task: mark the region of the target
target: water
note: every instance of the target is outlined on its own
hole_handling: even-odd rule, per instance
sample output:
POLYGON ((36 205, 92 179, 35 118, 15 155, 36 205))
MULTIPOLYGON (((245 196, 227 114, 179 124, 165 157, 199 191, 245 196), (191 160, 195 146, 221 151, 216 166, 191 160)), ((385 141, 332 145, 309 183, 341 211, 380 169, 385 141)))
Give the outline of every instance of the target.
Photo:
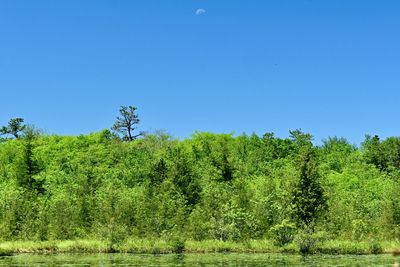
POLYGON ((83 255, 77 254, 55 255, 34 255, 26 254, 7 257, 0 257, 0 266, 61 266, 165 266, 254 266, 344 266, 392 266, 394 262, 394 258, 390 255, 346 256, 336 256, 324 255, 303 257, 295 255, 269 254, 199 254, 177 255, 162 255, 158 256, 150 255, 114 254, 83 255))

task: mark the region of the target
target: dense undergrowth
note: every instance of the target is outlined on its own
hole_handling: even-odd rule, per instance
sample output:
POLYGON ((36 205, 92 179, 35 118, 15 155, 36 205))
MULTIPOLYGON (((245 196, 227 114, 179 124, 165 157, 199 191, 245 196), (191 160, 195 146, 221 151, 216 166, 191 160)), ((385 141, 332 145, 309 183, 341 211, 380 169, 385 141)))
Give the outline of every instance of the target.
POLYGON ((340 138, 329 138, 320 146, 313 145, 311 136, 300 131, 293 131, 289 138, 276 138, 272 134, 234 136, 226 134, 196 133, 190 138, 180 141, 163 134, 148 135, 131 142, 122 142, 106 130, 95 134, 76 136, 53 136, 39 135, 0 142, 0 242, 0 254, 38 250, 64 252, 84 251, 99 252, 213 252, 217 251, 250 252, 358 253, 380 253, 395 247, 400 237, 400 138, 389 138, 382 141, 377 137, 367 137, 359 148, 340 138))
MULTIPOLYGON (((183 252, 188 253, 279 253, 296 254, 301 253, 300 247, 293 243, 282 246, 277 246, 269 240, 249 240, 243 242, 212 240, 194 241, 186 241, 184 250, 177 250, 176 244, 160 239, 153 240, 143 239, 128 239, 111 249, 107 241, 101 240, 85 240, 81 239, 76 240, 28 241, 8 241, 0 244, 0 256, 6 256, 21 253, 48 254, 61 253, 121 253, 144 254, 158 254, 179 253, 183 252)), ((331 240, 316 245, 309 254, 325 254, 344 255, 346 254, 357 255, 390 253, 398 248, 398 243, 383 241, 380 245, 380 250, 376 250, 374 246, 369 242, 364 241, 358 242, 348 241, 331 240)))

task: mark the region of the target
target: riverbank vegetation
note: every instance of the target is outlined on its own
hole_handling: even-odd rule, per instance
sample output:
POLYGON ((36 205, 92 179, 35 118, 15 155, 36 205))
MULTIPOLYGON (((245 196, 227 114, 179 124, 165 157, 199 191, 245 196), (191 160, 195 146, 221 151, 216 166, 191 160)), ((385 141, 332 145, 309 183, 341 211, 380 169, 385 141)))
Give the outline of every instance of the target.
POLYGON ((175 139, 165 133, 143 134, 140 138, 122 139, 108 130, 87 135, 73 136, 44 135, 30 127, 24 127, 14 139, 3 140, 0 145, 0 253, 51 251, 62 252, 86 251, 95 252, 213 252, 217 251, 250 252, 353 253, 386 253, 397 246, 400 236, 400 138, 392 137, 382 140, 375 136, 367 136, 359 148, 340 138, 327 138, 320 147, 313 144, 312 136, 299 130, 291 131, 288 138, 279 138, 270 133, 260 136, 254 134, 235 136, 228 134, 196 133, 184 140, 175 139))
MULTIPOLYGON (((8 241, 0 243, 0 256, 4 256, 23 253, 46 254, 71 253, 120 253, 143 254, 166 254, 179 252, 174 244, 164 239, 132 239, 126 240, 118 244, 111 251, 109 244, 106 240, 92 240, 79 239, 75 240, 28 241, 8 241)), ((274 253, 297 254, 301 253, 298 246, 294 243, 288 244, 284 246, 277 246, 269 240, 264 239, 258 240, 247 240, 243 242, 233 241, 222 241, 213 239, 200 241, 190 240, 185 241, 185 253, 274 253)), ((386 253, 391 253, 398 248, 398 242, 381 241, 381 249, 378 253, 374 250, 374 246, 368 241, 343 241, 333 240, 317 244, 312 253, 317 254, 344 255, 363 255, 386 253)))

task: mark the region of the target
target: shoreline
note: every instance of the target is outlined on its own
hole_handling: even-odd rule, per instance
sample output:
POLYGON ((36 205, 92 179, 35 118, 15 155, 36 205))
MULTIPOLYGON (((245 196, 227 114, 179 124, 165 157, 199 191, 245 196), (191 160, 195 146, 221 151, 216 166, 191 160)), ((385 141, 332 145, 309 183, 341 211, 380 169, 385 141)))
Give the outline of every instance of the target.
MULTIPOLYGON (((96 254, 122 253, 133 254, 177 254, 181 253, 185 254, 208 253, 250 253, 259 254, 266 253, 293 254, 301 255, 299 248, 296 244, 290 244, 282 247, 274 246, 270 240, 252 240, 245 242, 238 242, 211 240, 199 241, 186 241, 183 247, 177 248, 176 245, 164 240, 146 240, 142 239, 128 240, 122 243, 111 246, 107 241, 80 239, 78 240, 31 241, 10 241, 0 242, 0 256, 9 256, 21 254, 66 254, 70 253, 89 254, 91 253, 96 254)), ((338 255, 362 255, 387 254, 392 253, 400 247, 400 243, 395 241, 389 242, 380 242, 378 251, 369 241, 363 241, 359 242, 349 241, 332 240, 323 242, 315 246, 309 254, 338 255)))

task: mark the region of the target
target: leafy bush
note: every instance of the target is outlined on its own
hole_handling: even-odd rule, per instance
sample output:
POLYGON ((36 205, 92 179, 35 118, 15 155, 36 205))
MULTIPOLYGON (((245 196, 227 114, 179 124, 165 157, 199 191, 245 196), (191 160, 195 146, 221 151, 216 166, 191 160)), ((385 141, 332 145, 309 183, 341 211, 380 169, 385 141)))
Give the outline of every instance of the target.
POLYGON ((313 232, 310 228, 306 228, 306 229, 298 233, 296 237, 295 236, 295 241, 297 244, 299 248, 300 253, 303 254, 312 254, 316 252, 317 246, 320 242, 321 243, 326 240, 327 237, 325 232, 313 232))
POLYGON ((174 253, 183 253, 185 249, 185 241, 184 239, 179 237, 174 237, 170 242, 172 246, 172 249, 174 253))
POLYGON ((372 240, 372 241, 369 246, 369 249, 372 254, 379 254, 383 253, 383 249, 380 243, 376 240, 372 240))
POLYGON ((283 246, 292 242, 295 236, 297 229, 294 223, 293 223, 286 219, 284 219, 281 223, 276 225, 269 230, 269 232, 271 236, 274 241, 274 244, 278 246, 283 246))
POLYGON ((0 257, 7 256, 12 256, 12 252, 6 249, 4 249, 0 248, 0 257))
POLYGON ((367 227, 366 223, 362 220, 358 219, 352 221, 352 239, 356 241, 359 241, 363 239, 367 231, 367 227))

